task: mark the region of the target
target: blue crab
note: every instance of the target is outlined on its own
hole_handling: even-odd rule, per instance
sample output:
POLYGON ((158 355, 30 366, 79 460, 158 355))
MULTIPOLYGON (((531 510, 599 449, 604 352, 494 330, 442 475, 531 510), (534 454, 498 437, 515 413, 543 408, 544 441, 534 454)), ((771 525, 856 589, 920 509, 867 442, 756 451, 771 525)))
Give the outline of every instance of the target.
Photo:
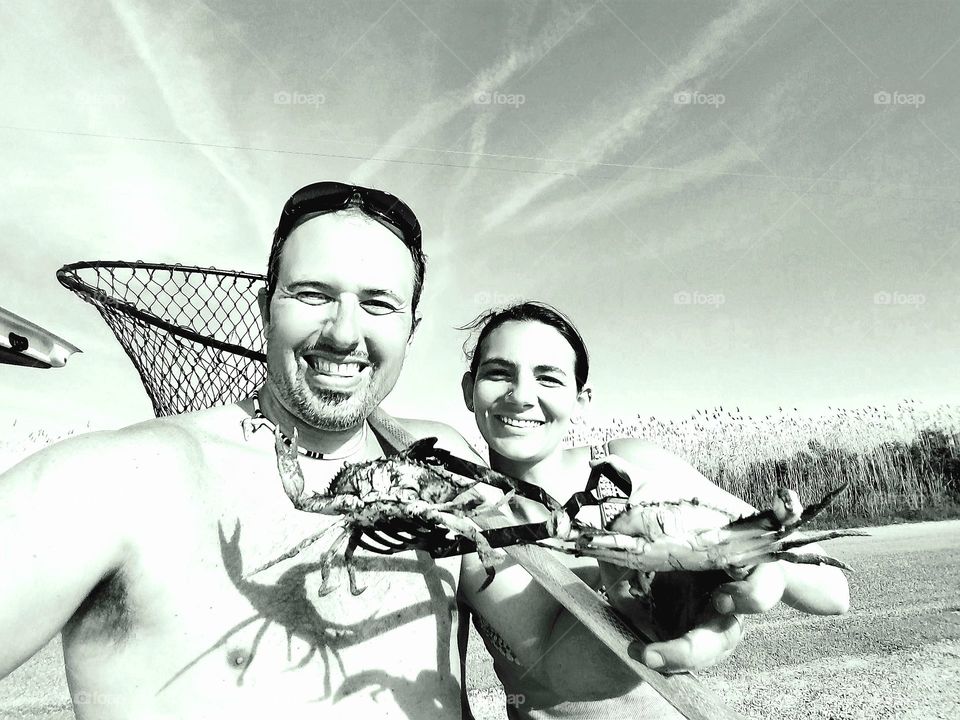
POLYGON ((347 464, 340 470, 323 493, 306 493, 304 478, 298 459, 296 431, 290 443, 277 428, 274 432, 278 470, 285 491, 298 510, 329 515, 341 515, 341 519, 250 573, 255 574, 296 555, 331 532, 337 533, 321 559, 322 582, 320 593, 328 592, 329 570, 334 555, 346 544, 344 556, 351 592, 356 595, 364 591, 357 583, 352 558, 358 546, 383 555, 414 549, 425 550, 435 558, 476 551, 487 572, 486 587, 495 575, 496 554, 494 548, 525 541, 535 541, 544 535, 533 535, 527 525, 484 532, 470 519, 477 514, 494 510, 516 493, 540 502, 555 512, 563 509, 537 486, 510 478, 478 464, 461 459, 436 446, 437 438, 420 439, 395 456, 363 462, 347 464), (504 494, 494 503, 480 485, 492 486, 504 494))

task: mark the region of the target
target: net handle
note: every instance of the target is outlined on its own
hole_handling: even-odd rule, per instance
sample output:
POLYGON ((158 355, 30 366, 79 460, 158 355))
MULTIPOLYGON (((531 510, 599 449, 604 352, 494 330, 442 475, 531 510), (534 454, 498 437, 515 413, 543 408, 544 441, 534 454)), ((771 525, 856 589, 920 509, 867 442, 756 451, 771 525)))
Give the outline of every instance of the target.
POLYGON ((104 304, 122 308, 122 312, 174 335, 223 351, 239 355, 255 361, 266 362, 266 354, 236 344, 218 340, 168 322, 150 313, 145 312, 125 301, 109 296, 105 292, 86 283, 76 274, 76 270, 101 268, 114 269, 119 268, 195 272, 202 272, 210 275, 257 280, 266 280, 265 276, 257 274, 237 271, 229 271, 193 266, 138 262, 110 261, 87 261, 65 265, 57 271, 56 276, 61 285, 84 296, 93 297, 99 296, 104 304))

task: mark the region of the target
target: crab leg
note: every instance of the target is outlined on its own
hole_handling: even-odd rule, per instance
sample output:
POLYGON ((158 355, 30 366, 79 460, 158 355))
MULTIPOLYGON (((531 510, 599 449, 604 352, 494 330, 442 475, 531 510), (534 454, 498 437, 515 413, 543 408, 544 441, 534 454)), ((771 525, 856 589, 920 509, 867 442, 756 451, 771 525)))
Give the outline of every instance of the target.
POLYGON ((335 527, 340 526, 342 531, 335 539, 328 550, 324 554, 324 559, 334 549, 339 547, 346 537, 349 531, 343 528, 343 523, 337 523, 336 525, 332 525, 325 528, 319 532, 304 539, 295 546, 272 560, 262 565, 246 575, 245 578, 259 573, 281 562, 297 555, 304 549, 315 543, 335 527))
POLYGON ((427 461, 431 464, 439 466, 448 471, 475 481, 490 485, 506 493, 514 491, 518 494, 540 503, 552 511, 560 510, 561 505, 541 488, 530 483, 509 477, 480 464, 465 460, 441 448, 435 448, 436 438, 425 438, 409 446, 403 454, 411 459, 427 461))
POLYGON ((692 540, 662 536, 655 539, 617 534, 581 537, 573 545, 554 539, 539 542, 544 545, 568 554, 589 557, 643 572, 681 570, 708 570, 738 568, 778 560, 797 562, 817 562, 847 568, 840 561, 815 554, 799 555, 785 551, 790 548, 839 537, 866 535, 861 530, 835 531, 808 534, 800 541, 782 543, 768 533, 766 537, 729 538, 713 542, 696 542, 709 539, 701 536, 692 540))
POLYGON ((805 563, 820 563, 848 569, 841 561, 818 554, 794 554, 787 550, 839 537, 865 535, 859 530, 831 530, 801 533, 796 530, 814 518, 842 491, 842 487, 829 493, 819 502, 804 510, 795 492, 783 490, 777 492, 773 509, 733 521, 724 526, 685 530, 677 520, 684 515, 705 510, 701 505, 684 501, 632 507, 611 525, 616 529, 641 528, 637 534, 597 530, 572 521, 565 524, 563 516, 556 516, 557 530, 552 539, 540 543, 566 553, 587 556, 643 572, 679 570, 731 570, 777 560, 805 563))

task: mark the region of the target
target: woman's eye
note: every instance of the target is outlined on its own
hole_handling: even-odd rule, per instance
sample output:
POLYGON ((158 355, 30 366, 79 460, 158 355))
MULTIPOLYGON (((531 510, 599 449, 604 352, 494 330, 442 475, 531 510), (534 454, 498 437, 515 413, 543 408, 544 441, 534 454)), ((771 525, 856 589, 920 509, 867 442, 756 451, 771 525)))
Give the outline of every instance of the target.
POLYGON ((564 384, 562 379, 552 376, 540 376, 538 379, 541 384, 547 385, 553 387, 557 386, 561 386, 564 384))
POLYGON ((503 370, 495 370, 488 370, 483 373, 483 378, 491 380, 505 380, 509 379, 509 375, 507 371, 503 370))

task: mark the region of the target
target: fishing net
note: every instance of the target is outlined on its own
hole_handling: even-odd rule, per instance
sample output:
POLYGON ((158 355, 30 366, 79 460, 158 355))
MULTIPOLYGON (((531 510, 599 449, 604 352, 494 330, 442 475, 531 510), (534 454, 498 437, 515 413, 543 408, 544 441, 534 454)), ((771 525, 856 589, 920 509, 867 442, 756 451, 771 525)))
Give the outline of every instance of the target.
POLYGON ((234 402, 247 397, 264 382, 266 371, 262 329, 256 296, 267 280, 263 275, 188 266, 138 262, 100 261, 74 263, 63 267, 56 273, 60 283, 94 306, 112 330, 136 368, 158 417, 234 402))

